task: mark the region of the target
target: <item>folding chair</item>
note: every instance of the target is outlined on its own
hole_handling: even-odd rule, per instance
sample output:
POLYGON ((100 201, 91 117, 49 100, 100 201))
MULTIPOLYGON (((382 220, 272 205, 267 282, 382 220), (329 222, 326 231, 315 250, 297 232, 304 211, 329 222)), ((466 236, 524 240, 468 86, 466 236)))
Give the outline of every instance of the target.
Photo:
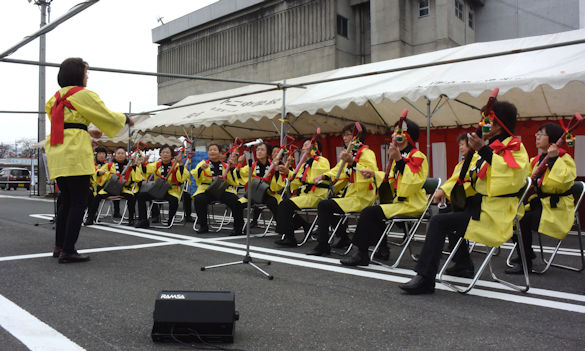
MULTIPOLYGON (((265 226, 265 231, 261 234, 257 234, 254 236, 258 237, 262 237, 266 236, 270 228, 274 221, 274 218, 271 212, 270 213, 270 217, 268 221, 268 224, 266 226, 266 218, 262 218, 265 226)), ((266 211, 266 210, 270 211, 270 209, 265 205, 263 204, 259 204, 261 205, 252 205, 252 209, 260 210, 260 214, 259 219, 262 217, 262 213, 266 211)), ((245 224, 248 225, 248 223, 245 224)))
MULTIPOLYGON (((443 279, 443 275, 459 247, 465 238, 461 237, 456 244, 439 273, 438 278, 439 282, 460 293, 464 294, 468 292, 472 289, 487 266, 489 266, 489 269, 492 279, 500 283, 518 291, 525 292, 529 290, 530 286, 526 260, 526 256, 519 228, 519 219, 517 214, 514 219, 513 228, 514 233, 516 234, 519 242, 521 261, 522 261, 525 283, 523 287, 498 278, 493 272, 491 264, 491 259, 494 253, 499 246, 493 246, 485 245, 491 248, 487 253, 486 256, 479 269, 473 278, 471 283, 467 287, 463 288, 450 283, 443 279)), ((531 178, 527 176, 525 186, 518 192, 519 202, 518 200, 517 211, 521 205, 522 207, 525 198, 530 188, 531 182, 531 178)))
MULTIPOLYGON (((95 223, 98 224, 104 221, 100 221, 100 219, 107 217, 110 213, 114 204, 114 201, 119 201, 124 200, 124 196, 109 196, 100 203, 95 223), (108 204, 107 210, 105 214, 102 214, 106 201, 108 204)), ((127 201, 125 201, 125 205, 123 211, 119 220, 116 220, 113 216, 112 212, 112 221, 116 224, 120 225, 122 223, 128 209, 127 201)))
POLYGON ((427 197, 427 203, 422 213, 418 216, 395 216, 387 220, 387 225, 371 254, 370 260, 378 264, 391 268, 396 268, 399 264, 403 256, 407 249, 410 249, 410 244, 416 233, 420 225, 424 221, 429 221, 431 216, 430 208, 436 192, 441 184, 441 178, 427 178, 423 186, 427 197), (404 223, 406 227, 406 236, 402 243, 402 249, 395 262, 389 266, 373 260, 374 256, 384 239, 391 231, 395 223, 404 223), (409 229, 407 224, 413 224, 413 226, 409 229))
POLYGON ((318 214, 317 209, 309 208, 305 209, 301 209, 297 211, 295 211, 295 214, 301 215, 302 214, 307 216, 315 215, 315 217, 311 224, 309 229, 307 233, 306 233, 302 242, 298 243, 297 246, 299 247, 303 245, 307 242, 313 231, 316 225, 318 218, 318 214))
MULTIPOLYGON (((333 215, 337 217, 340 217, 328 240, 328 244, 331 244, 336 234, 338 229, 347 223, 347 222, 351 217, 358 218, 361 213, 361 211, 357 212, 349 212, 341 214, 339 213, 334 213, 333 215)), ((353 245, 354 244, 350 244, 346 250, 341 255, 345 255, 350 252, 353 245)), ((363 208, 365 208, 371 206, 375 204, 377 200, 374 197, 374 200, 370 204, 363 208)))
POLYGON ((580 272, 585 268, 585 261, 581 230, 578 210, 585 194, 585 183, 581 181, 576 181, 570 190, 575 200, 575 208, 574 215, 575 217, 573 226, 577 228, 577 234, 579 245, 581 267, 576 267, 552 263, 564 239, 559 240, 553 252, 547 260, 544 255, 544 251, 540 232, 538 235, 540 250, 540 254, 543 261, 546 265, 545 268, 539 271, 533 269, 533 272, 540 274, 544 273, 552 266, 573 271, 580 272))
MULTIPOLYGON (((148 210, 148 217, 150 218, 151 217, 151 213, 154 206, 155 205, 159 206, 159 215, 161 220, 161 225, 152 225, 153 228, 167 229, 172 227, 175 223, 175 219, 178 215, 176 213, 172 218, 168 218, 166 222, 170 219, 170 223, 166 225, 162 224, 163 223, 165 223, 164 216, 164 210, 165 204, 168 208, 170 206, 168 201, 164 200, 151 200, 151 203, 148 210)), ((183 213, 180 218, 182 218, 177 222, 181 222, 184 218, 184 213, 183 213)), ((167 210, 168 214, 169 210, 167 210)))
MULTIPOLYGON (((228 206, 218 201, 212 201, 208 206, 207 216, 208 222, 208 226, 218 232, 225 228, 226 229, 231 229, 226 226, 232 221, 231 211, 228 206), (215 205, 223 205, 225 208, 220 220, 219 221, 219 225, 215 217, 215 205), (209 220, 213 217, 213 221, 209 220)), ((195 213, 195 220, 193 224, 193 230, 196 230, 196 225, 198 221, 198 217, 195 213)))

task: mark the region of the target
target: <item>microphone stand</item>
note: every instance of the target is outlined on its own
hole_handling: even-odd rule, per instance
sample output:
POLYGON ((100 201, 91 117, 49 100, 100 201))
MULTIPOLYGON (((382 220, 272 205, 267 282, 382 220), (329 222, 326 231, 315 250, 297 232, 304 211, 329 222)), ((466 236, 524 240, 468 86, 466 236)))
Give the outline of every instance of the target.
MULTIPOLYGON (((260 272, 270 280, 273 280, 273 276, 262 269, 255 264, 253 259, 250 255, 250 225, 252 194, 252 185, 251 181, 252 175, 253 169, 252 171, 253 157, 250 151, 248 162, 249 169, 248 176, 248 196, 247 207, 246 230, 246 251, 244 256, 241 261, 237 261, 209 266, 205 266, 201 267, 201 271, 204 271, 208 269, 216 268, 235 265, 242 264, 248 264, 253 267, 260 272)), ((271 261, 263 262, 270 266, 271 261)))

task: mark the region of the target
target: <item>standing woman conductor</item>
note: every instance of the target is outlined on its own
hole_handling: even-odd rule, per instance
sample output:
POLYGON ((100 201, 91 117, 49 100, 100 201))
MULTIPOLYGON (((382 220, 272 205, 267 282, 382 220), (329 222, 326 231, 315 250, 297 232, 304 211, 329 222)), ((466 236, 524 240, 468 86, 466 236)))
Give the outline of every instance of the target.
POLYGON ((45 147, 50 178, 56 181, 61 192, 56 221, 56 239, 53 257, 59 257, 59 263, 79 262, 88 261, 90 257, 78 254, 75 248, 85 210, 88 204, 87 193, 91 176, 95 171, 93 160, 93 153, 90 136, 96 138, 101 136, 101 130, 113 138, 125 124, 133 125, 133 120, 122 113, 113 112, 107 109, 97 94, 86 89, 88 64, 80 58, 68 58, 59 66, 58 83, 61 88, 46 104, 45 108, 51 123, 51 133, 46 141, 45 147), (100 129, 87 130, 91 122, 100 129))

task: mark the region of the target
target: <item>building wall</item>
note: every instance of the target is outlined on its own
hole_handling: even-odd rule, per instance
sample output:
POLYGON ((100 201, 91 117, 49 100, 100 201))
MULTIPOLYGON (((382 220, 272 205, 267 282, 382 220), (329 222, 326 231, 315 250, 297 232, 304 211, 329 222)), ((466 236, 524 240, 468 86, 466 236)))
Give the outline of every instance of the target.
POLYGON ((493 0, 486 0, 484 6, 478 7, 477 12, 477 34, 476 41, 481 42, 556 33, 580 28, 580 13, 583 9, 582 1, 578 0, 493 0))
MULTIPOLYGON (((268 1, 256 6, 173 37, 160 43, 158 57, 158 71, 166 72, 263 81, 271 81, 329 70, 336 68, 336 0, 290 0, 286 1, 268 1)), ((168 104, 176 102, 185 96, 236 87, 233 83, 215 83, 166 78, 159 78, 159 104, 168 104)))

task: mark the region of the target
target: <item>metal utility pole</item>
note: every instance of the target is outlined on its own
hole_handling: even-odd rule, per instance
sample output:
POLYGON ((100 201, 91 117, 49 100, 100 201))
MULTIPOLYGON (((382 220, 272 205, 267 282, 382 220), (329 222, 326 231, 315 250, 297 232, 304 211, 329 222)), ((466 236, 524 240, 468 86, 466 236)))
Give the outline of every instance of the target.
MULTIPOLYGON (((45 66, 41 65, 39 67, 39 92, 38 109, 39 113, 38 116, 38 142, 45 140, 46 136, 45 127, 45 80, 45 66)), ((46 195, 46 185, 47 183, 45 165, 42 159, 42 149, 38 149, 38 165, 37 169, 38 175, 38 190, 37 194, 40 196, 46 195)), ((47 12, 50 6, 51 0, 35 0, 35 5, 40 6, 41 17, 40 28, 44 27, 46 23, 47 12)), ((39 61, 44 64, 46 60, 46 38, 44 33, 38 38, 40 39, 39 54, 39 61)))

